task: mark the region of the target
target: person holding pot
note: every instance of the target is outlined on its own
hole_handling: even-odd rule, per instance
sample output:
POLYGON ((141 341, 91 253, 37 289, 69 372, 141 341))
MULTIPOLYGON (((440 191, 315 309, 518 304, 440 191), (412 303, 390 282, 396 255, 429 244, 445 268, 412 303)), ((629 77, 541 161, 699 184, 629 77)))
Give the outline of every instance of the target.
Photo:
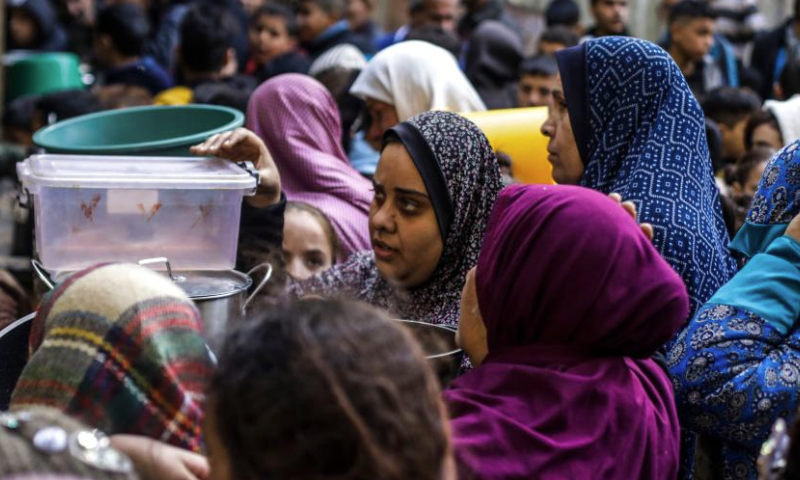
POLYGON ((388 130, 384 136, 382 152, 373 181, 374 194, 369 215, 369 227, 372 249, 354 254, 349 260, 305 281, 290 285, 289 293, 295 296, 317 295, 325 297, 344 297, 363 301, 386 310, 394 317, 455 326, 458 320, 459 298, 467 271, 475 265, 481 247, 489 213, 502 187, 499 165, 486 137, 476 125, 457 114, 445 112, 427 112, 412 118, 388 130))
POLYGON ((509 186, 500 195, 490 217, 477 267, 469 272, 462 294, 457 343, 465 350, 475 368, 455 380, 443 394, 451 420, 459 478, 481 480, 511 478, 565 479, 580 478, 675 480, 679 467, 680 429, 671 386, 665 369, 650 358, 676 333, 684 322, 690 306, 684 285, 629 214, 603 195, 585 188, 569 186, 509 186))
POLYGON ((559 184, 581 185, 608 194, 614 192, 637 206, 640 220, 654 225, 654 246, 682 277, 689 293, 692 314, 735 274, 736 264, 727 249, 729 239, 723 219, 706 140, 703 113, 678 67, 666 51, 648 41, 624 37, 602 37, 556 53, 560 74, 542 133, 549 137, 548 151, 554 179, 559 184))

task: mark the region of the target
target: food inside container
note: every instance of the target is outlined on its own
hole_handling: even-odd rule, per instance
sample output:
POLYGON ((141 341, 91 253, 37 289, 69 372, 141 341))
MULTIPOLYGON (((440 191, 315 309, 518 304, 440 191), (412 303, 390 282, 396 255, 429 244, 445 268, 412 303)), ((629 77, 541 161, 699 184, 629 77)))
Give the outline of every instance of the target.
POLYGON ((142 258, 168 257, 176 270, 228 270, 235 265, 242 197, 254 193, 257 182, 251 165, 249 170, 231 162, 215 158, 82 156, 43 154, 30 157, 16 167, 24 189, 31 195, 34 208, 37 252, 44 267, 52 271, 75 271, 100 262, 115 261, 135 262, 142 258))

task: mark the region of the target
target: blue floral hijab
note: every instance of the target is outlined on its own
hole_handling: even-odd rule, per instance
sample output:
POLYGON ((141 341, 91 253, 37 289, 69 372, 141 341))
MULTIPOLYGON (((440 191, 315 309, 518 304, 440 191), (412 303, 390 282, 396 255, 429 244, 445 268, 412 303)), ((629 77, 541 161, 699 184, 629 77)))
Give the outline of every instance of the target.
POLYGON ((730 244, 730 248, 740 253, 746 258, 750 258, 756 254, 764 252, 773 240, 783 235, 792 218, 800 212, 800 140, 788 145, 774 155, 766 166, 753 199, 744 225, 730 244))
POLYGON ((691 315, 736 273, 736 264, 727 249, 729 239, 722 216, 719 195, 714 180, 705 133, 704 115, 677 65, 663 49, 647 41, 624 37, 602 37, 559 52, 557 56, 573 130, 585 169, 580 184, 605 193, 615 192, 637 205, 640 221, 651 223, 655 231, 654 244, 661 254, 682 277, 687 287, 691 303, 691 315))

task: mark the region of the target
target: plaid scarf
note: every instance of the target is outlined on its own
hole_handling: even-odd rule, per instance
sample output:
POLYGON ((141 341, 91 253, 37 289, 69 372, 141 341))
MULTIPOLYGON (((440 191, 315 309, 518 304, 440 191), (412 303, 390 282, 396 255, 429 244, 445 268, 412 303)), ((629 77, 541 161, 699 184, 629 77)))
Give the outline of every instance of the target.
POLYGON ((142 435, 194 451, 202 450, 201 428, 203 391, 212 365, 201 331, 199 312, 183 292, 166 278, 145 268, 126 264, 107 264, 81 271, 69 277, 44 299, 32 328, 31 341, 32 357, 23 372, 12 397, 11 409, 22 409, 37 405, 57 408, 91 426, 112 434, 126 433, 142 435))

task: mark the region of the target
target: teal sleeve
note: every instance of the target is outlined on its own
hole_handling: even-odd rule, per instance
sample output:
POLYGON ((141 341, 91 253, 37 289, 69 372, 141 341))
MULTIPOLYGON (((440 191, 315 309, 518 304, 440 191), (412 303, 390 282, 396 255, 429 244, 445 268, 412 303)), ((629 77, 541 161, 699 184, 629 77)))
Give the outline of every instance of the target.
POLYGON ((728 305, 744 309, 760 316, 784 335, 790 331, 800 315, 800 243, 788 236, 782 236, 773 241, 764 253, 755 255, 735 277, 725 285, 709 300, 708 304, 728 305))

